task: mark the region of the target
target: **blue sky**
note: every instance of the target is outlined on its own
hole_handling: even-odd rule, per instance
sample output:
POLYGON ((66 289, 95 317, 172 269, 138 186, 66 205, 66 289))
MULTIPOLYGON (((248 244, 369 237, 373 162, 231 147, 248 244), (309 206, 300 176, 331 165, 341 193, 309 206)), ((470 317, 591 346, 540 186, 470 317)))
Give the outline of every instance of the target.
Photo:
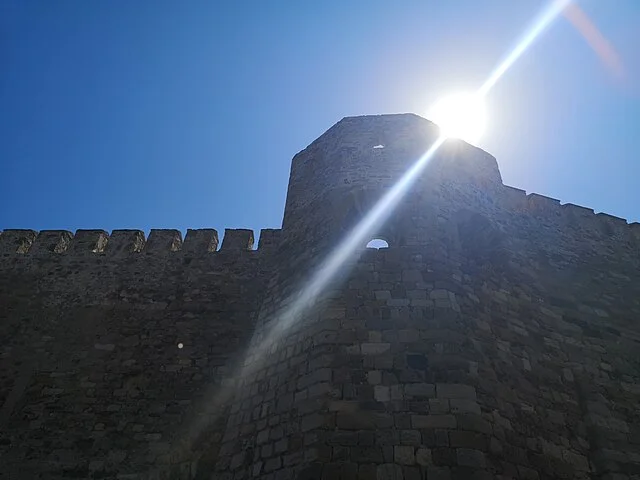
MULTIPOLYGON (((546 2, 542 0, 357 1, 285 2, 280 0, 249 2, 146 0, 108 2, 79 0, 43 1, 2 0, 0 12, 0 228, 68 229, 163 228, 274 228, 281 224, 291 157, 345 115, 408 112, 423 114, 438 97, 457 90, 475 90, 515 43, 546 2)), ((561 17, 498 83, 488 98, 490 126, 478 145, 497 157, 505 183, 636 221, 640 220, 639 156, 640 104, 640 2, 586 0, 579 4, 623 58, 624 78, 615 78, 572 25, 561 17)))

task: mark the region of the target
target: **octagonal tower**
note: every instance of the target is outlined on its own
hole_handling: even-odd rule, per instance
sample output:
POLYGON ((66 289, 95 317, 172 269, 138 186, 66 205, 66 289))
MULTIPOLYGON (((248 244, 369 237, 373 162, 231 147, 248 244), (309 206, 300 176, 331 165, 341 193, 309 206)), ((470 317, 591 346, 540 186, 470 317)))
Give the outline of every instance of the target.
MULTIPOLYGON (((341 120, 293 158, 283 224, 283 229, 286 235, 306 244, 320 245, 325 241, 332 241, 362 216, 368 208, 399 180, 439 137, 438 126, 414 114, 348 117, 341 120)), ((437 152, 416 180, 406 197, 418 197, 418 203, 426 201, 430 196, 437 195, 445 180, 476 185, 486 192, 495 192, 502 183, 496 160, 484 151, 460 141, 448 140, 437 152)))

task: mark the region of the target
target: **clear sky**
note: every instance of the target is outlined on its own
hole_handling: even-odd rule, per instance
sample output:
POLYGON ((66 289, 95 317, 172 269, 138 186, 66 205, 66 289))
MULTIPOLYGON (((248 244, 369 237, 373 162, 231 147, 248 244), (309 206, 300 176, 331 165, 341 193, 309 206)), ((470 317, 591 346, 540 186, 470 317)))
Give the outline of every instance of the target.
MULTIPOLYGON (((275 228, 281 224, 291 157, 342 117, 352 115, 406 112, 424 113, 438 97, 460 89, 475 90, 513 46, 547 2, 543 0, 400 0, 298 1, 146 0, 124 1, 50 0, 1 0, 0 5, 0 228, 66 229, 165 228, 275 228)), ((640 222, 640 2, 636 0, 585 0, 578 4, 618 52, 625 73, 617 77, 566 19, 561 17, 499 82, 489 96, 490 125, 478 145, 496 156, 506 184, 640 222)))

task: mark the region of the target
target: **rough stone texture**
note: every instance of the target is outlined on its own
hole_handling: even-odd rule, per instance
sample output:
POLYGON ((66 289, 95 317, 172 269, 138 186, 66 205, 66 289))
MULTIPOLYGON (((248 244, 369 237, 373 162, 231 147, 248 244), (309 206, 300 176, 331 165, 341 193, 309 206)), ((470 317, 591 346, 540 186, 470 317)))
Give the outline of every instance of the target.
POLYGON ((302 298, 297 295, 353 226, 437 138, 433 124, 412 115, 345 118, 294 157, 282 230, 262 230, 257 251, 250 230, 226 231, 220 251, 215 230, 189 230, 184 242, 176 230, 153 230, 146 241, 141 231, 58 231, 4 230, 0 239, 0 470, 10 478, 230 479, 508 479, 640 479, 640 329, 636 321, 640 310, 640 229, 620 219, 502 185, 495 158, 462 142, 447 141, 416 180, 388 220, 370 235, 388 241, 389 249, 354 251, 327 287, 302 298))

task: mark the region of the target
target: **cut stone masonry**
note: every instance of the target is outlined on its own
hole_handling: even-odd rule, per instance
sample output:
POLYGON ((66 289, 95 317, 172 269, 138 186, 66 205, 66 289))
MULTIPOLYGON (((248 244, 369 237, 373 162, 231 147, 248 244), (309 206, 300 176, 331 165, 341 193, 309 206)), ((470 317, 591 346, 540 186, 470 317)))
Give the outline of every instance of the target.
POLYGON ((178 230, 113 230, 44 231, 6 230, 0 233, 0 473, 12 479, 112 478, 117 479, 356 479, 360 480, 467 479, 640 479, 640 225, 602 213, 504 185, 494 157, 460 141, 447 140, 389 217, 370 237, 386 239, 389 249, 358 249, 324 290, 302 304, 297 295, 340 241, 438 137, 436 126, 412 114, 344 118, 293 158, 282 229, 262 229, 256 250, 252 230, 226 230, 221 247, 215 229, 189 230, 184 239, 178 230))

